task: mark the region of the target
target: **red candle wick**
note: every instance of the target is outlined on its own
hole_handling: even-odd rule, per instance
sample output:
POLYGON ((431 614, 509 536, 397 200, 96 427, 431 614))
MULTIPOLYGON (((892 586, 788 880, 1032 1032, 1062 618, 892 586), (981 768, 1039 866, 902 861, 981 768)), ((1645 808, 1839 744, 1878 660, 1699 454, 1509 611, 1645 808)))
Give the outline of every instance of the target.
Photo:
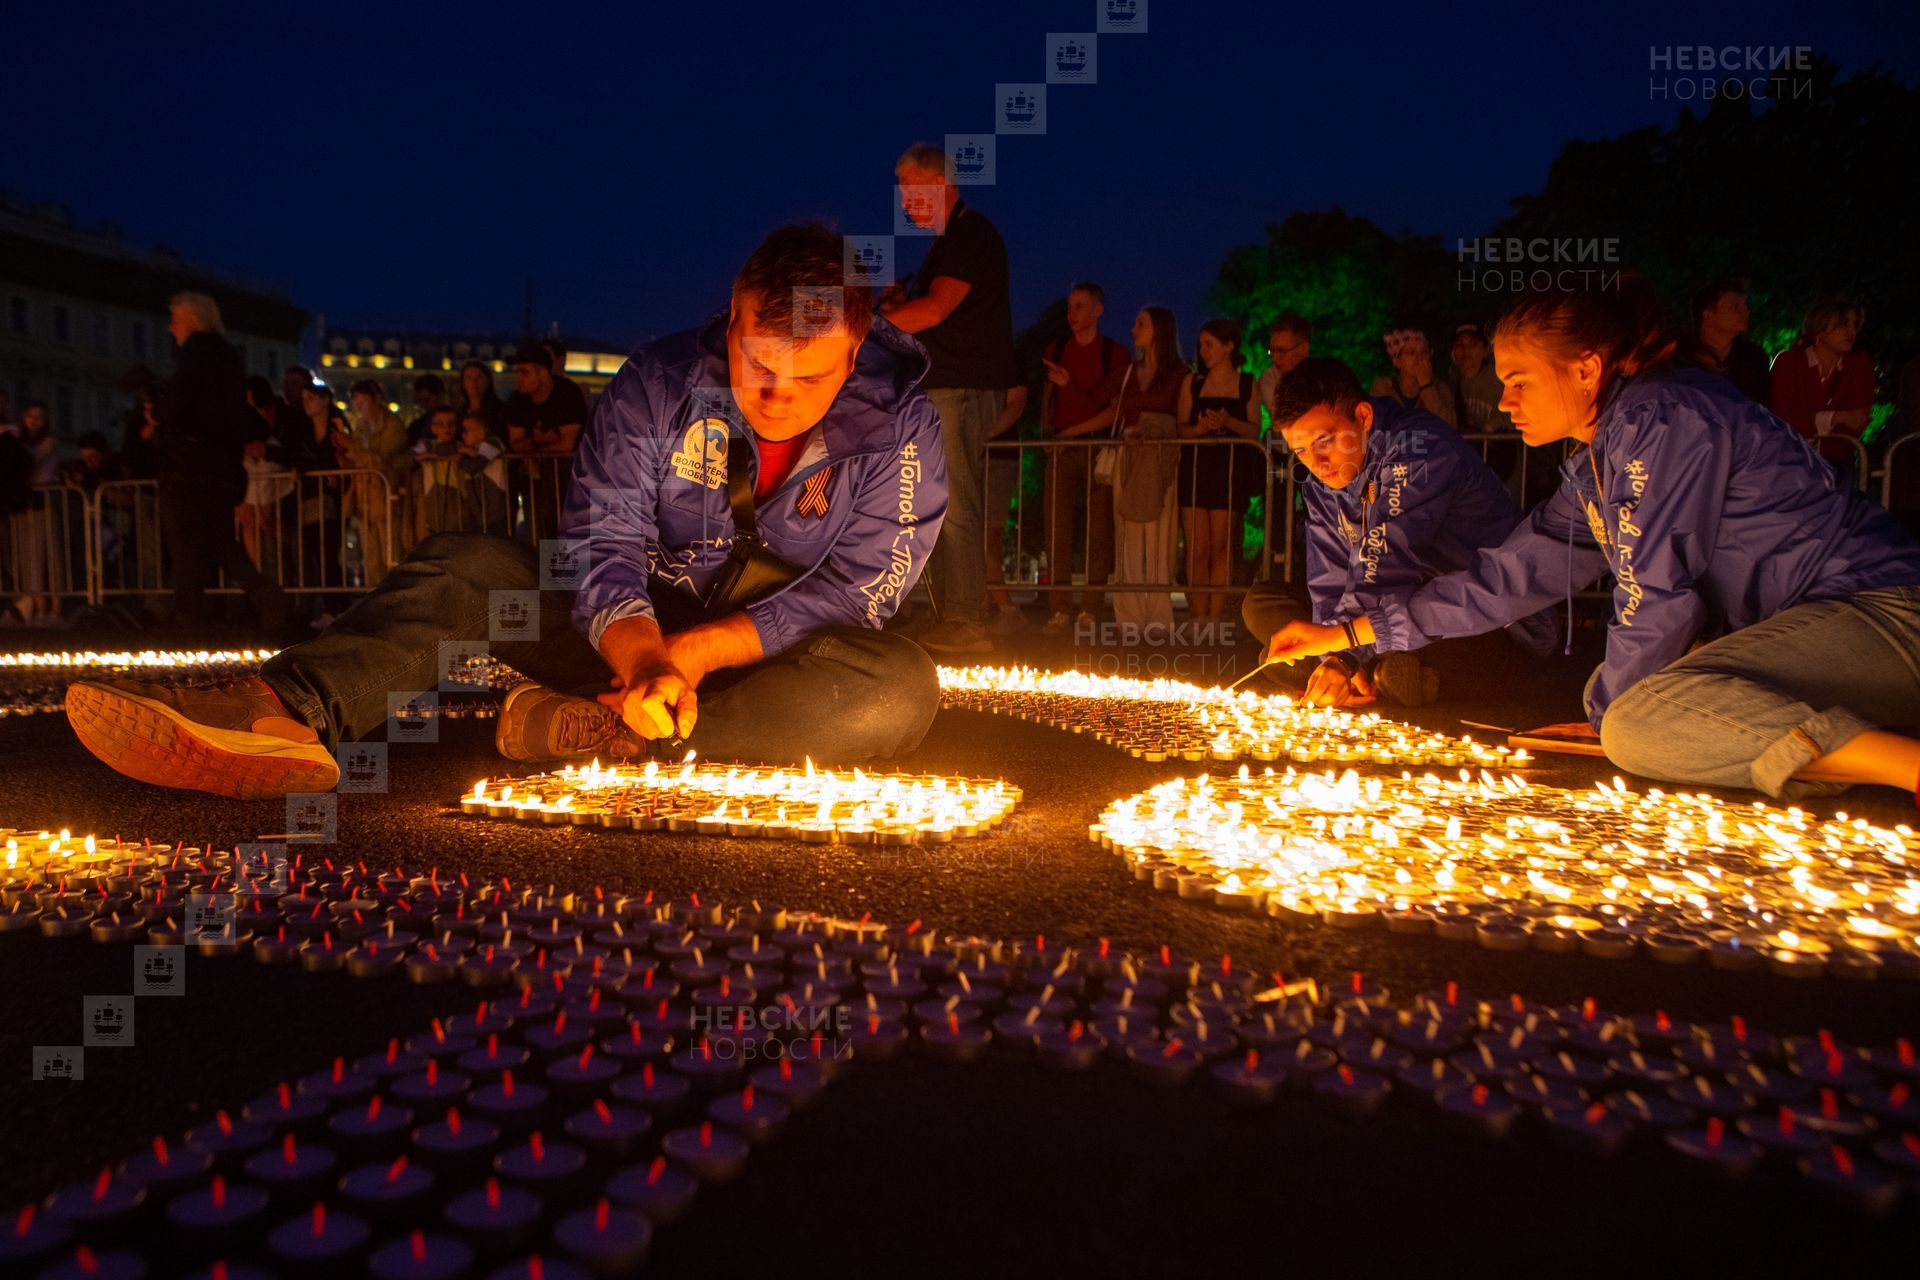
POLYGON ((792 1079, 792 1062, 790 1058, 783 1057, 780 1061, 778 1071, 783 1082, 790 1082, 792 1079))
POLYGON ((332 1069, 332 1083, 337 1084, 341 1083, 344 1077, 344 1058, 336 1057, 333 1062, 332 1069))
POLYGON ((450 1134, 455 1137, 461 1136, 463 1122, 457 1108, 449 1108, 446 1119, 446 1124, 450 1134))
POLYGON ((1655 1016, 1655 1021, 1657 1029, 1664 1032, 1670 1029, 1671 1025, 1669 1015, 1663 1010, 1657 1010, 1655 1016))
POLYGON ((170 1167, 171 1162, 169 1149, 164 1137, 156 1136, 152 1141, 152 1149, 156 1162, 164 1168, 170 1167))
POLYGON ((226 1111, 222 1110, 216 1113, 216 1125, 223 1136, 231 1136, 233 1129, 233 1124, 230 1116, 226 1111))
POLYGON ((277 1099, 279 1108, 284 1112, 290 1108, 290 1086, 283 1081, 276 1088, 277 1099))
POLYGON ((380 1113, 383 1104, 381 1095, 375 1094, 370 1099, 366 1113, 366 1119, 370 1122, 376 1119, 380 1113))
POLYGON ((438 1079, 438 1059, 429 1059, 426 1065, 425 1073, 429 1087, 436 1086, 438 1079))
POLYGON ((755 1087, 749 1084, 743 1088, 741 1096, 741 1106, 743 1111, 751 1112, 754 1108, 755 1087))
POLYGON ((585 1071, 590 1063, 594 1048, 590 1042, 583 1049, 577 1060, 578 1070, 585 1071))
POLYGON ((417 1228, 410 1233, 409 1241, 410 1253, 415 1263, 423 1263, 426 1259, 426 1245, 424 1232, 417 1228))
POLYGON ((905 929, 905 935, 910 936, 916 934, 921 927, 922 923, 921 919, 916 919, 905 929))
POLYGON ((655 1082, 655 1072, 653 1063, 648 1063, 643 1066, 642 1074, 643 1082, 648 1089, 652 1089, 655 1082))
POLYGON ((29 1204, 21 1209, 16 1219, 15 1232, 16 1238, 23 1238, 27 1235, 35 1216, 36 1211, 35 1206, 29 1204))
POLYGON ((1099 939, 1098 950, 1099 957, 1104 960, 1108 957, 1110 949, 1110 940, 1104 937, 1099 939))
POLYGON ((1724 1121, 1719 1117, 1709 1117, 1706 1128, 1706 1143, 1709 1148, 1717 1150, 1722 1144, 1724 1136, 1724 1121))
POLYGON ((96 1273, 98 1269, 98 1260, 92 1249, 83 1243, 75 1249, 75 1262, 85 1274, 91 1275, 96 1273))
POLYGON ((297 1163, 296 1142, 295 1135, 289 1133, 282 1138, 282 1154, 284 1162, 289 1165, 297 1163))
POLYGON ((513 1072, 509 1069, 502 1072, 501 1091, 503 1098, 510 1099, 514 1096, 513 1072))
POLYGON ((610 1125, 612 1121, 611 1112, 604 1099, 596 1099, 593 1105, 594 1113, 603 1125, 610 1125))
POLYGON ((1778 1127, 1782 1136, 1790 1136, 1794 1133, 1795 1123, 1792 1111, 1786 1105, 1779 1108, 1778 1127))
POLYGON ((485 1199, 489 1210, 498 1210, 501 1206, 501 1191, 498 1179, 489 1177, 485 1185, 485 1199))
POLYGON ((1821 1111, 1824 1119, 1831 1121, 1837 1117, 1838 1107, 1838 1100, 1833 1089, 1823 1087, 1820 1091, 1821 1104, 1821 1111))
POLYGON ((316 1201, 313 1207, 311 1218, 311 1234, 314 1239, 322 1238, 326 1233, 326 1212, 324 1203, 316 1201))
POLYGON ((702 1149, 711 1149, 712 1143, 712 1122, 703 1122, 700 1127, 699 1134, 699 1144, 702 1149))
POLYGON ((1584 1115, 1585 1123, 1590 1126, 1597 1125, 1606 1113, 1606 1106, 1601 1103, 1595 1103, 1587 1109, 1584 1115))
POLYGON ((543 1163, 546 1157, 543 1135, 537 1130, 531 1134, 528 1144, 532 1159, 537 1163, 543 1163))
POLYGON ((385 1180, 390 1185, 396 1182, 404 1172, 408 1164, 408 1157, 403 1154, 394 1160, 386 1173, 385 1180))
POLYGON ((1259 1055, 1257 1050, 1249 1049, 1245 1057, 1243 1067, 1248 1074, 1257 1070, 1259 1062, 1259 1055))
POLYGON ((1342 1082, 1349 1086, 1354 1085, 1355 1081, 1354 1073, 1349 1065, 1345 1064, 1341 1064, 1338 1069, 1338 1075, 1342 1082))
POLYGON ((1851 1154, 1844 1148, 1837 1145, 1830 1149, 1831 1158, 1835 1166, 1845 1177, 1852 1178, 1855 1174, 1855 1165, 1851 1154))
POLYGON ((103 1168, 97 1176, 92 1194, 92 1198, 97 1202, 104 1199, 110 1187, 111 1173, 109 1169, 103 1168))
POLYGON ((212 1182, 210 1197, 212 1205, 216 1208, 224 1208, 227 1196, 227 1185, 224 1175, 215 1175, 212 1182))
POLYGON ((602 1198, 596 1202, 595 1213, 595 1231, 602 1234, 608 1230, 610 1213, 610 1204, 606 1198, 602 1198))

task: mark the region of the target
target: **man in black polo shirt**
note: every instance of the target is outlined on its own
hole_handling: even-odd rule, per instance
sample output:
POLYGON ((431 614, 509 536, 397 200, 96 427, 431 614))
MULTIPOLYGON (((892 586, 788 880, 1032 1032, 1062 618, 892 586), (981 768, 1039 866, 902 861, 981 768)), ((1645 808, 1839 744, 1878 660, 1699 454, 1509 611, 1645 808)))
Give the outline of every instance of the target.
POLYGON ((950 490, 946 521, 929 566, 939 599, 942 622, 918 639, 934 653, 988 653, 994 646, 983 624, 986 592, 984 541, 984 442, 996 423, 1008 387, 1020 381, 1014 354, 1006 250, 999 232, 984 215, 961 200, 947 154, 931 144, 917 144, 905 152, 895 167, 904 212, 914 224, 936 233, 906 299, 884 308, 884 314, 899 329, 917 336, 932 360, 924 385, 941 419, 950 490))

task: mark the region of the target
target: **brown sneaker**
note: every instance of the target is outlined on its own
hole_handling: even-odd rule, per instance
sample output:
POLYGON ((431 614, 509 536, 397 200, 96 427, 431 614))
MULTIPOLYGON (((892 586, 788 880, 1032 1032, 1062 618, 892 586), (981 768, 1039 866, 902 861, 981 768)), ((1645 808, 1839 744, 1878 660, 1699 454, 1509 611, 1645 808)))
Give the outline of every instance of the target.
POLYGON ((1380 656, 1373 665, 1372 676, 1377 691, 1383 698, 1403 706, 1414 707, 1425 706, 1437 700, 1439 695, 1439 672, 1425 667, 1415 654, 1404 652, 1394 652, 1380 656))
POLYGON ((631 731, 613 709, 593 699, 568 696, 532 681, 513 686, 500 707, 496 724, 496 747, 502 756, 515 762, 648 756, 649 744, 631 731))
POLYGON ((133 681, 79 681, 68 687, 64 704, 71 726, 87 749, 119 773, 155 785, 199 790, 233 798, 252 799, 331 790, 339 780, 338 764, 312 728, 292 715, 264 681, 255 677, 211 688, 178 687, 133 681))

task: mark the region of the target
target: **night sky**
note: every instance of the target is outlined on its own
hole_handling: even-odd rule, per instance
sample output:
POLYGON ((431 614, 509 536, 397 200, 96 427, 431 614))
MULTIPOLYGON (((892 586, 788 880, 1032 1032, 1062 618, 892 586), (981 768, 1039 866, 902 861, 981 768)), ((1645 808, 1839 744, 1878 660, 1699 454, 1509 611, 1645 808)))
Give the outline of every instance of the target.
MULTIPOLYGON (((1042 80, 1045 33, 1093 30, 1096 0, 934 5, 903 2, 447 6, 326 4, 36 5, 9 14, 0 185, 68 205, 82 225, 116 220, 136 242, 164 242, 188 257, 285 282, 295 301, 339 325, 518 332, 529 275, 537 324, 625 344, 686 326, 722 302, 730 274, 766 229, 791 218, 823 215, 849 234, 892 232, 891 162, 909 141, 992 129, 995 83, 1042 80)), ((996 184, 972 193, 1009 241, 1017 325, 1081 276, 1107 285, 1111 334, 1144 302, 1171 304, 1189 348, 1220 258, 1293 210, 1338 204, 1383 224, 1454 239, 1486 233, 1514 195, 1536 189, 1561 143, 1673 120, 1679 105, 1649 96, 1649 45, 1809 45, 1850 73, 1876 64, 1910 80, 1920 65, 1912 4, 1809 6, 1777 0, 1676 9, 1672 4, 1396 6, 1151 0, 1148 33, 1099 37, 1097 84, 1051 86, 1046 137, 1001 137, 996 184)), ((901 240, 904 266, 917 259, 922 242, 901 240)))

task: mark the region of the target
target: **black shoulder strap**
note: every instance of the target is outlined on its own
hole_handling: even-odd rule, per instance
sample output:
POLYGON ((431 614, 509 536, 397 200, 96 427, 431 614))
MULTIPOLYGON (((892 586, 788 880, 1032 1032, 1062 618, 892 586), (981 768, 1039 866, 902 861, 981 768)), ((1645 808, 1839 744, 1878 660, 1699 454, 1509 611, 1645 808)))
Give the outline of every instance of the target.
POLYGON ((744 433, 730 434, 728 448, 728 470, 727 475, 729 503, 736 530, 736 542, 759 543, 754 505, 751 446, 744 433))

